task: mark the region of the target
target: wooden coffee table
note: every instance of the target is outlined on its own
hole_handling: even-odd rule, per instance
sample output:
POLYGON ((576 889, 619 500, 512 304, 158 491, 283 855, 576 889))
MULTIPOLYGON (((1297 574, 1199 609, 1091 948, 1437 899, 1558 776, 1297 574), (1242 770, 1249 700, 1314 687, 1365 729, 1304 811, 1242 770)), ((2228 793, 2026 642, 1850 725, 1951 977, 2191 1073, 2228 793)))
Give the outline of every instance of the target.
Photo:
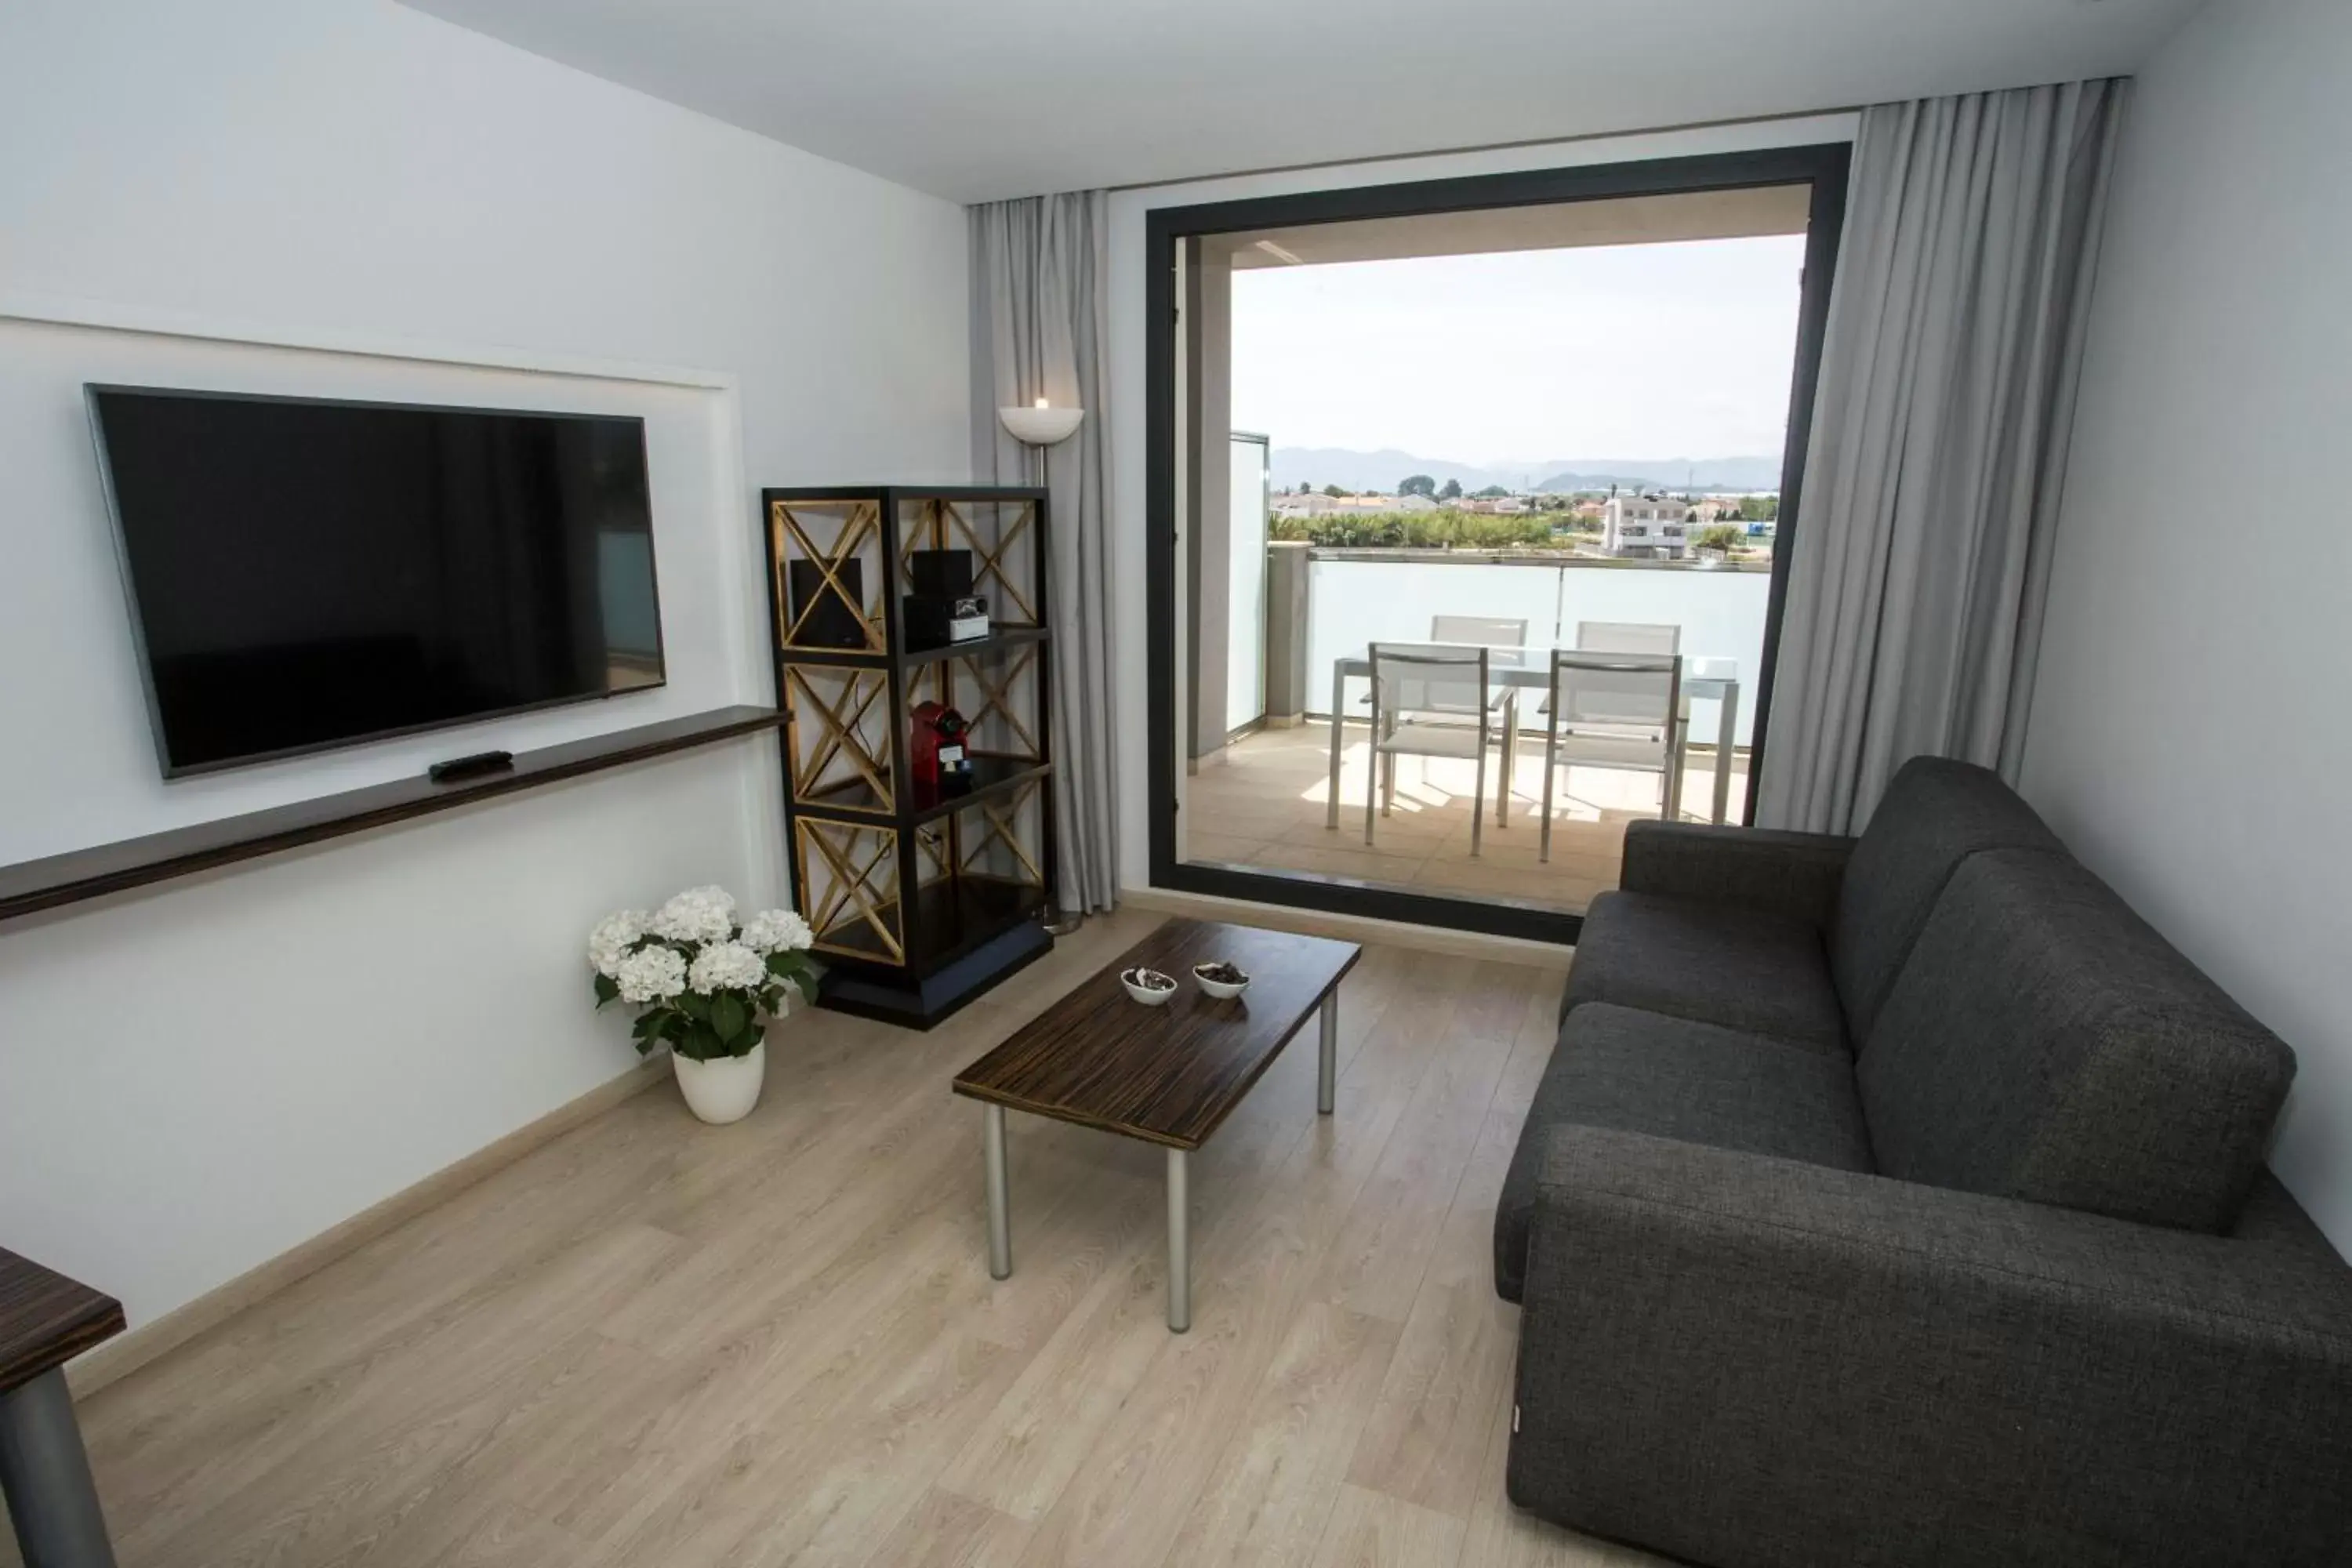
POLYGON ((111 1568, 115 1563, 63 1369, 68 1359, 122 1331, 126 1320, 119 1301, 0 1247, 0 1489, 28 1568, 111 1568))
POLYGON ((1160 1144, 1167 1150, 1170 1330, 1183 1333, 1191 1324, 1188 1156, 1205 1143, 1310 1016, 1321 1014, 1318 1111, 1333 1111, 1339 984, 1361 953, 1353 943, 1226 924, 1175 920, 1153 931, 953 1079, 954 1092, 982 1101, 990 1273, 1000 1280, 1012 1273, 1005 1121, 1008 1108, 1160 1144), (1194 964, 1214 961, 1234 963, 1252 977, 1244 996, 1221 1002, 1202 992, 1191 973, 1194 964), (1158 1007, 1139 1004, 1127 994, 1118 975, 1135 965, 1157 969, 1180 982, 1176 998, 1158 1007))

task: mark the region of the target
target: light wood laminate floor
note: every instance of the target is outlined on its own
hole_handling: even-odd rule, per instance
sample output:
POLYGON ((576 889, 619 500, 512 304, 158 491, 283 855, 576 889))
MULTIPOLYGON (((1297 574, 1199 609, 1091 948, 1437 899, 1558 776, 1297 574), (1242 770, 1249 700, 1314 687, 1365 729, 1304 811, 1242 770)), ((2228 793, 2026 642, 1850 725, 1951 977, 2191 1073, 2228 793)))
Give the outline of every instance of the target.
POLYGON ((1312 1027, 1193 1162, 1194 1328, 1180 1338, 1165 1329, 1161 1152, 1057 1122, 1012 1117, 1014 1275, 992 1283, 984 1263, 979 1109, 949 1094, 951 1073, 1152 925, 1134 913, 1090 923, 1053 955, 929 1037, 808 1011, 776 1031, 765 1100, 744 1124, 701 1128, 665 1083, 86 1401, 82 1416, 123 1564, 881 1565, 1629 1564, 1651 1560, 1537 1524, 1507 1507, 1502 1478, 1517 1314, 1491 1290, 1488 1225, 1517 1128, 1550 1047, 1559 977, 1529 968, 1372 948, 1344 986, 1337 1116, 1315 1115, 1312 1027))

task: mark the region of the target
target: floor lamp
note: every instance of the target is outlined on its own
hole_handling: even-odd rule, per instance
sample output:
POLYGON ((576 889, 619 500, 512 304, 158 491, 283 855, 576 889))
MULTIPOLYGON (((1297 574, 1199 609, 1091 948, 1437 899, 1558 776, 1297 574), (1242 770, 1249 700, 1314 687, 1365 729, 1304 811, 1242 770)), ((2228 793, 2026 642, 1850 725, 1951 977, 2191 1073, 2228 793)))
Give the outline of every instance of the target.
MULTIPOLYGON (((1031 406, 1004 406, 997 411, 1003 428, 1028 449, 1028 461, 1035 471, 1034 484, 1050 489, 1050 448, 1072 437, 1084 419, 1083 408, 1052 406, 1046 398, 1040 395, 1031 406)), ((1051 902, 1043 924, 1056 938, 1074 932, 1083 921, 1084 912, 1065 910, 1058 904, 1058 889, 1047 889, 1051 902)), ((1051 715, 1045 715, 1045 723, 1051 725, 1051 715)))

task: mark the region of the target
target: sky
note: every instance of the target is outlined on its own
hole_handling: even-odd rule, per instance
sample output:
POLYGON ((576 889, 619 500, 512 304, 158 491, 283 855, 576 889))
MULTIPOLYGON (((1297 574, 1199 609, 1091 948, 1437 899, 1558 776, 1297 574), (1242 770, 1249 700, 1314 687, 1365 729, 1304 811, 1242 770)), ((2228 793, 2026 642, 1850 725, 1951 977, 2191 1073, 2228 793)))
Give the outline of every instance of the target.
POLYGON ((1801 235, 1244 269, 1234 273, 1234 427, 1269 435, 1276 447, 1395 447, 1425 458, 1492 467, 1568 458, 1706 458, 1777 454, 1782 449, 1805 241, 1801 235))

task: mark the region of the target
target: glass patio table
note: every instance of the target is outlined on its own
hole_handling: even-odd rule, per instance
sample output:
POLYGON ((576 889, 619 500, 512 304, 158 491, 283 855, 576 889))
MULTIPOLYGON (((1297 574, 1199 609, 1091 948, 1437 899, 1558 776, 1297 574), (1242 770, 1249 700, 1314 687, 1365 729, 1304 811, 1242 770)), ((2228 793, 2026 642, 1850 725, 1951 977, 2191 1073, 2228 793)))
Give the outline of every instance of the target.
MULTIPOLYGON (((1710 699, 1719 703, 1711 821, 1721 825, 1728 819, 1731 771, 1729 762, 1736 732, 1740 688, 1736 659, 1685 656, 1667 799, 1676 802, 1686 763, 1691 700, 1710 699)), ((1370 679, 1370 649, 1334 660, 1330 731, 1328 826, 1338 828, 1347 681, 1351 678, 1370 679)), ((1544 691, 1550 685, 1550 647, 1490 647, 1487 650, 1490 680, 1508 689, 1544 691)), ((1507 800, 1517 735, 1507 730, 1503 739, 1505 764, 1497 796, 1507 800)), ((1577 651, 1581 658, 1604 658, 1609 656, 1583 650, 1577 651)), ((1477 645, 1417 643, 1424 647, 1474 647, 1477 645)))

